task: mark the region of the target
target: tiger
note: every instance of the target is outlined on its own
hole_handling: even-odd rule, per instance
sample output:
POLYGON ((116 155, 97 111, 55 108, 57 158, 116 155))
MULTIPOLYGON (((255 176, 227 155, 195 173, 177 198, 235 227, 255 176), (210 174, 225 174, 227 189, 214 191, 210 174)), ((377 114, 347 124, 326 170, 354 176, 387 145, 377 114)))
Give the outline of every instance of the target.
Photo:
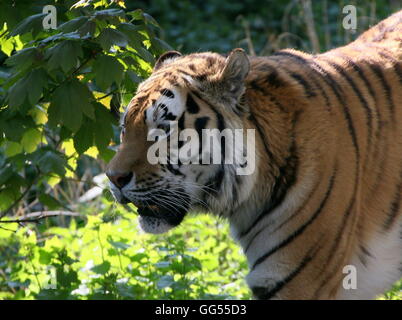
POLYGON ((248 56, 242 48, 235 49, 226 55, 210 52, 201 52, 184 55, 176 51, 165 52, 157 59, 151 75, 140 84, 122 117, 121 144, 106 170, 114 197, 118 203, 133 203, 138 209, 140 227, 146 232, 156 234, 166 232, 180 224, 188 213, 206 212, 229 221, 231 235, 241 247, 247 259, 249 271, 245 279, 254 299, 373 299, 391 287, 402 275, 402 10, 365 31, 350 44, 317 54, 311 54, 291 49, 283 49, 265 57, 248 56), (176 131, 191 129, 201 134, 206 129, 252 129, 255 134, 255 171, 246 175, 236 174, 242 151, 222 137, 217 152, 234 152, 234 163, 150 163, 147 157, 148 151, 156 142, 149 139, 149 132, 159 128, 171 133, 166 127, 177 121, 176 131))

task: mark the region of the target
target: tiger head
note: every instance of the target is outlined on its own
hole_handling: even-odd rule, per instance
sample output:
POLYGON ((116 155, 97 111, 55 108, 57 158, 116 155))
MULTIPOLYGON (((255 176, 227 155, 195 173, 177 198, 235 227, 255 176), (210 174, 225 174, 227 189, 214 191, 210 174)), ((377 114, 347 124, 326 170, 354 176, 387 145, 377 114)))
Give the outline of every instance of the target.
MULTIPOLYGON (((107 175, 111 182, 111 190, 118 203, 134 203, 138 209, 140 225, 144 231, 151 233, 162 233, 180 224, 187 212, 212 212, 223 216, 229 213, 248 193, 238 190, 240 181, 255 176, 237 175, 235 170, 244 166, 244 150, 233 143, 233 137, 225 136, 211 151, 221 154, 235 154, 231 164, 224 164, 222 156, 220 164, 212 161, 205 163, 201 159, 211 159, 212 154, 205 154, 201 137, 204 129, 217 129, 219 133, 226 129, 242 129, 247 112, 243 101, 245 89, 244 81, 249 71, 250 66, 248 58, 242 49, 235 49, 226 57, 213 53, 199 53, 183 56, 175 51, 167 52, 159 58, 150 77, 139 85, 137 92, 129 104, 122 118, 121 143, 115 156, 108 165, 107 175), (196 155, 191 154, 192 159, 197 161, 186 161, 180 156, 177 161, 173 161, 170 153, 173 143, 167 141, 174 133, 179 134, 189 130, 198 134, 200 140, 179 141, 175 147, 180 154, 183 149, 197 151, 196 155), (154 149, 158 140, 161 144, 164 139, 168 147, 167 162, 161 163, 150 160, 150 151, 154 149), (163 131, 164 135, 150 140, 150 133, 163 131)), ((243 183, 242 187, 247 188, 248 183, 243 183)))

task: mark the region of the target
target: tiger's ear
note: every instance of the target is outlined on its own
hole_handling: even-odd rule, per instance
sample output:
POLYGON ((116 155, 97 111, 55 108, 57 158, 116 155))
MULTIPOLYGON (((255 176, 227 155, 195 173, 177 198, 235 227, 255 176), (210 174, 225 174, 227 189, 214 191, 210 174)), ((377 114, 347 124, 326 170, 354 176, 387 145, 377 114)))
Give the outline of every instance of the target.
POLYGON ((244 92, 245 89, 244 85, 244 81, 249 72, 250 68, 250 63, 248 58, 244 50, 240 48, 237 48, 232 51, 226 59, 224 67, 220 75, 219 80, 225 87, 226 94, 230 96, 237 101, 244 92))
POLYGON ((180 52, 176 51, 168 51, 164 53, 157 59, 157 60, 153 69, 153 71, 155 71, 159 69, 164 65, 170 62, 171 62, 179 57, 183 56, 182 55, 180 52))

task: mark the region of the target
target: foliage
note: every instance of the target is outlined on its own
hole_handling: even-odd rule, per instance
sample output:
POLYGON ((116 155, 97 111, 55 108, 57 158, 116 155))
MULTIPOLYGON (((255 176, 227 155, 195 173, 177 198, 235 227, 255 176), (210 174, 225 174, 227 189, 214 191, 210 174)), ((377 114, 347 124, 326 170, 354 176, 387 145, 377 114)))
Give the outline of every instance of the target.
MULTIPOLYGON (((207 216, 198 216, 187 219, 183 225, 166 235, 160 236, 151 236, 139 233, 135 214, 115 205, 103 198, 102 210, 95 215, 86 215, 81 218, 75 218, 61 227, 59 222, 52 226, 42 226, 28 225, 24 228, 10 227, 16 232, 0 229, 0 277, 0 298, 15 299, 206 299, 251 298, 244 280, 247 265, 239 247, 229 238, 227 224, 207 216)), ((83 207, 81 211, 84 214, 94 211, 93 207, 83 207)))
MULTIPOLYGON (((133 2, 127 2, 128 6, 138 6, 145 9, 152 15, 158 18, 158 22, 163 26, 164 39, 175 48, 184 52, 203 51, 214 51, 225 53, 236 47, 242 47, 250 53, 255 52, 259 55, 267 55, 278 49, 290 47, 310 52, 313 48, 306 28, 305 15, 302 4, 302 0, 234 0, 230 1, 212 0, 182 0, 178 1, 158 0, 148 1, 141 0, 133 2)), ((312 7, 315 29, 320 44, 321 52, 344 44, 357 36, 370 26, 378 22, 397 10, 402 8, 400 0, 355 0, 351 1, 341 0, 326 0, 316 1, 312 0, 312 7), (341 9, 348 4, 356 5, 357 11, 357 30, 345 30, 342 26, 342 20, 344 16, 341 9)))
MULTIPOLYGON (((65 177, 76 178, 77 161, 80 155, 84 154, 108 161, 113 154, 112 141, 117 142, 118 134, 116 117, 122 104, 127 104, 132 97, 139 81, 148 76, 155 58, 170 47, 156 36, 159 27, 155 20, 141 10, 128 11, 116 4, 112 6, 105 1, 79 1, 68 10, 72 1, 57 2, 59 26, 56 30, 43 30, 42 21, 45 15, 41 11, 27 17, 10 31, 6 22, 1 27, 0 56, 0 217, 11 210, 27 192, 33 198, 37 198, 65 177)), ((42 197, 42 206, 47 206, 49 197, 42 197)), ((117 2, 123 7, 124 2, 117 2)))

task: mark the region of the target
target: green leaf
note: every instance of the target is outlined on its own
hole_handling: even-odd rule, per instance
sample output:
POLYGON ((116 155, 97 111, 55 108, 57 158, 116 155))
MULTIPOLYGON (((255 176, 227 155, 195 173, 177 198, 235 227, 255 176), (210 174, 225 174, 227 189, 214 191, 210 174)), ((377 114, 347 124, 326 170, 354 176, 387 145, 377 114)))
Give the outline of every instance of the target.
POLYGON ((65 40, 82 40, 86 38, 87 37, 82 37, 79 32, 75 31, 74 32, 66 33, 58 33, 52 36, 46 38, 40 41, 41 44, 47 44, 54 41, 65 40))
POLYGON ((108 242, 115 248, 118 249, 125 250, 131 247, 127 244, 119 241, 113 241, 109 239, 108 238, 108 242))
POLYGON ((38 199, 43 205, 48 207, 50 210, 54 210, 55 209, 60 208, 61 205, 60 202, 50 195, 48 194, 42 193, 44 194, 40 194, 38 199))
POLYGON ((57 284, 61 286, 62 287, 71 289, 71 286, 74 284, 79 283, 78 276, 77 272, 75 270, 71 270, 65 271, 63 266, 59 266, 61 267, 57 267, 56 272, 57 284))
POLYGON ((103 275, 107 273, 110 269, 111 265, 109 261, 104 261, 103 263, 95 266, 91 268, 91 271, 95 272, 95 273, 103 275))
POLYGON ((174 282, 174 280, 172 276, 170 275, 165 275, 161 277, 157 283, 158 290, 159 289, 163 289, 167 287, 170 287, 174 282))
POLYGON ((59 175, 60 176, 64 176, 65 172, 65 168, 66 162, 61 156, 52 151, 46 151, 40 158, 37 164, 40 169, 43 173, 55 173, 59 175))
POLYGON ((39 251, 39 262, 44 265, 48 265, 51 261, 52 257, 52 254, 50 252, 43 250, 45 249, 40 248, 39 251))
POLYGON ((6 141, 4 145, 5 147, 5 155, 8 157, 12 157, 22 152, 23 151, 22 147, 19 143, 11 141, 6 141))
POLYGON ((92 94, 87 87, 76 79, 74 79, 69 82, 63 84, 58 88, 54 92, 50 106, 48 110, 49 118, 49 124, 53 126, 57 126, 57 124, 62 124, 72 131, 77 132, 81 125, 83 117, 83 113, 93 119, 94 117, 94 111, 91 102, 93 98, 92 94))
POLYGON ((92 37, 95 33, 96 29, 96 23, 93 21, 87 21, 79 28, 77 32, 79 33, 81 37, 88 36, 92 37))
POLYGON ((159 25, 154 18, 150 15, 146 13, 143 13, 143 16, 146 23, 149 23, 159 28, 159 25))
POLYGON ((58 27, 58 30, 63 32, 66 33, 76 31, 81 27, 88 21, 88 17, 86 16, 80 16, 76 18, 68 21, 62 24, 58 27))
POLYGON ((169 268, 170 267, 172 263, 169 261, 161 261, 157 263, 156 262, 155 267, 163 269, 169 268))
POLYGON ((12 107, 19 107, 24 101, 26 97, 26 93, 27 89, 26 84, 26 78, 22 78, 10 87, 8 94, 8 98, 9 104, 12 107))
POLYGON ((143 81, 143 79, 131 70, 128 70, 127 73, 131 81, 133 81, 135 83, 139 83, 143 81))
POLYGON ((74 136, 73 140, 74 144, 74 147, 79 154, 83 154, 86 150, 92 146, 93 146, 94 140, 94 126, 92 121, 88 119, 88 120, 84 121, 84 122, 81 127, 74 136))
POLYGON ((129 40, 129 44, 134 48, 141 46, 142 46, 142 42, 146 39, 142 33, 138 32, 144 29, 140 26, 138 26, 128 23, 122 23, 118 25, 118 30, 123 32, 128 38, 129 40))
POLYGON ((96 103, 95 112, 96 120, 96 124, 94 132, 95 138, 95 143, 99 149, 103 149, 107 147, 112 139, 114 135, 112 125, 115 121, 115 120, 110 113, 108 109, 106 109, 101 103, 96 103))
POLYGON ((4 184, 8 179, 12 177, 14 172, 12 167, 9 165, 5 167, 0 169, 0 186, 4 184))
POLYGON ((27 96, 31 105, 35 105, 41 96, 44 88, 47 86, 47 75, 44 69, 40 68, 37 68, 28 73, 26 76, 18 80, 9 90, 9 102, 10 106, 15 107, 19 107, 24 101, 27 96))
POLYGON ((153 65, 155 63, 155 59, 153 55, 146 49, 142 47, 137 47, 135 49, 140 57, 147 62, 153 65))
POLYGON ((95 11, 94 17, 98 19, 107 19, 111 17, 124 17, 125 13, 123 10, 119 9, 107 9, 105 10, 95 11))
POLYGON ((152 46, 156 47, 155 48, 160 54, 168 50, 172 50, 173 48, 164 41, 156 37, 155 37, 151 39, 152 46))
POLYGON ((3 52, 8 56, 10 56, 14 48, 14 39, 12 38, 6 38, 6 36, 5 36, 1 38, 0 39, 0 47, 3 52))
POLYGON ((37 103, 41 96, 44 88, 47 86, 47 75, 44 69, 40 68, 33 70, 29 75, 26 82, 27 86, 29 102, 33 105, 37 103))
POLYGON ((28 116, 27 117, 19 116, 21 115, 16 115, 9 119, 1 119, 0 117, 0 130, 5 134, 7 139, 17 142, 19 142, 24 134, 28 128, 31 128, 35 126, 35 124, 32 118, 28 116))
POLYGON ((137 9, 133 11, 126 13, 129 15, 134 19, 132 20, 143 20, 144 16, 143 18, 143 10, 141 9, 137 9))
POLYGON ((145 259, 148 259, 148 255, 144 253, 138 253, 130 257, 130 261, 135 262, 140 262, 145 259))
POLYGON ((45 59, 48 59, 47 64, 48 70, 53 70, 60 67, 66 74, 69 71, 73 68, 77 67, 78 60, 83 54, 82 49, 80 43, 72 40, 66 40, 47 50, 45 57, 45 59))
POLYGON ((32 31, 34 35, 43 29, 43 27, 42 23, 43 19, 47 14, 48 13, 41 13, 33 15, 25 19, 19 24, 16 27, 11 33, 10 36, 15 36, 20 34, 24 34, 32 31))
POLYGON ((14 202, 16 198, 14 194, 11 190, 6 189, 6 190, 0 192, 0 211, 7 210, 11 204, 14 202))
POLYGON ((105 55, 100 55, 95 61, 93 67, 93 71, 95 75, 96 84, 104 91, 114 82, 119 85, 122 79, 123 75, 124 68, 122 64, 115 58, 111 56, 105 55))
POLYGON ((10 57, 6 60, 6 65, 14 67, 18 70, 23 70, 31 66, 34 62, 39 56, 39 52, 37 48, 31 47, 30 48, 26 48, 19 51, 10 57))
POLYGON ((112 45, 116 45, 121 47, 125 47, 128 43, 128 39, 125 34, 115 29, 110 28, 106 28, 101 31, 101 32, 98 37, 98 40, 100 44, 105 51, 109 51, 112 45))
POLYGON ((30 128, 32 129, 29 129, 25 132, 21 141, 21 144, 25 152, 30 153, 34 152, 41 141, 42 139, 42 134, 39 130, 35 128, 30 128))

